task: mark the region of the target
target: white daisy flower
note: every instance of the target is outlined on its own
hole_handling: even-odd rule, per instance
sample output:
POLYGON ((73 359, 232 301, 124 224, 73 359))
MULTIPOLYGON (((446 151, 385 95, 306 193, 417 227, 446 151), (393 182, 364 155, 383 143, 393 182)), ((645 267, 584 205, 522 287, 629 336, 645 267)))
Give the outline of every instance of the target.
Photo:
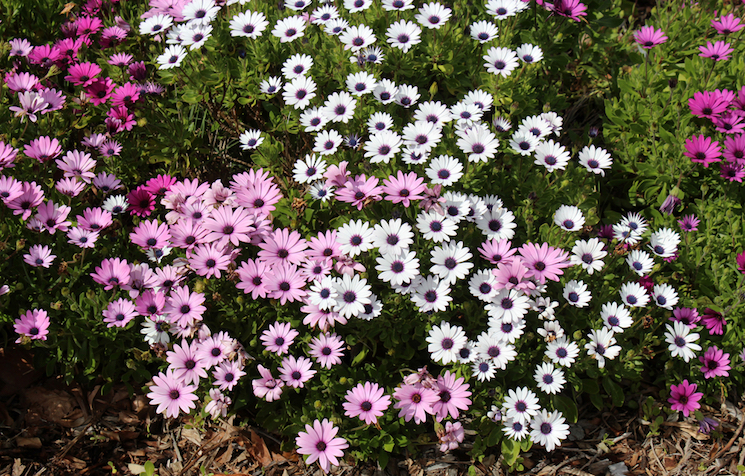
POLYGON ((435 276, 429 276, 420 282, 412 294, 411 299, 418 308, 420 312, 427 312, 432 311, 436 312, 443 311, 447 308, 452 299, 450 295, 450 288, 446 282, 440 280, 435 276))
POLYGON ((489 325, 493 327, 501 325, 502 322, 516 322, 525 316, 530 308, 529 299, 526 295, 517 289, 503 289, 499 290, 490 303, 485 306, 489 317, 489 325))
POLYGON ((376 86, 373 90, 373 94, 378 101, 383 104, 387 104, 394 101, 398 92, 398 87, 391 81, 387 79, 383 79, 378 82, 376 86))
POLYGON ((632 271, 641 276, 647 275, 653 268, 655 263, 650 254, 642 250, 632 250, 626 258, 626 263, 628 264, 632 271))
POLYGON ((282 89, 283 85, 281 78, 271 76, 267 80, 263 80, 260 84, 260 92, 267 94, 274 94, 278 92, 282 89))
POLYGON ((420 36, 421 34, 421 28, 412 22, 403 20, 400 20, 390 25, 386 32, 387 42, 392 46, 401 49, 405 54, 415 45, 421 42, 420 36))
POLYGON ((452 285, 458 280, 464 278, 470 271, 474 264, 468 261, 472 256, 468 248, 464 246, 462 242, 454 242, 452 241, 444 245, 436 246, 431 252, 431 265, 430 272, 437 275, 444 281, 452 285))
POLYGON ((465 333, 461 327, 457 326, 452 326, 446 321, 442 321, 439 326, 433 326, 426 340, 429 343, 428 350, 431 354, 432 360, 445 365, 458 360, 458 351, 466 346, 468 340, 465 333))
POLYGON ((534 378, 538 386, 544 393, 551 394, 556 394, 562 390, 566 381, 563 370, 555 368, 553 364, 548 362, 545 362, 538 365, 534 374, 534 378))
POLYGON ((357 102, 349 93, 345 91, 335 92, 328 96, 321 111, 330 121, 348 123, 353 116, 357 102))
POLYGON ((148 18, 140 23, 139 28, 140 35, 155 35, 168 29, 173 23, 173 19, 171 16, 164 14, 157 14, 148 18))
POLYGON ((300 116, 300 122, 306 132, 315 132, 321 130, 329 121, 327 117, 321 112, 321 108, 315 107, 305 110, 300 116))
POLYGON ((346 85, 349 92, 355 96, 361 96, 369 93, 373 91, 377 84, 377 81, 373 75, 363 71, 364 72, 350 73, 346 79, 346 85))
POLYGON ((650 243, 648 246, 656 256, 663 258, 668 258, 674 256, 677 251, 677 247, 681 240, 680 235, 671 229, 667 228, 663 228, 654 232, 650 236, 650 243))
POLYGON ((536 149, 539 144, 539 138, 528 131, 522 130, 517 130, 511 137, 509 144, 514 151, 519 154, 525 156, 531 155, 536 149))
POLYGON ((502 47, 491 47, 483 57, 485 62, 484 65, 489 73, 505 77, 509 76, 514 69, 519 65, 515 52, 508 48, 502 47))
POLYGON ((331 129, 331 130, 320 131, 315 139, 315 144, 313 150, 315 152, 322 155, 331 155, 335 153, 344 140, 343 136, 335 130, 331 129))
POLYGON ((469 289, 472 295, 485 302, 490 302, 497 293, 498 291, 495 278, 492 272, 488 270, 479 270, 473 275, 469 281, 469 289))
POLYGON ((407 251, 413 242, 413 234, 412 227, 407 223, 398 218, 389 220, 382 220, 373 228, 373 247, 378 248, 381 255, 397 255, 407 251))
POLYGON ((456 159, 447 155, 440 155, 431 161, 425 171, 432 184, 439 184, 444 187, 448 187, 457 182, 463 175, 463 165, 456 159))
POLYGON ((383 0, 382 5, 383 9, 387 11, 403 11, 415 8, 414 7, 413 0, 383 0))
POLYGON ((364 156, 370 160, 370 163, 389 163, 391 159, 395 157, 401 149, 402 139, 397 133, 391 130, 385 130, 371 135, 370 139, 364 144, 363 148, 365 152, 364 156))
POLYGON ((452 14, 452 10, 436 2, 431 2, 422 6, 415 18, 421 25, 430 29, 439 29, 446 23, 452 14))
POLYGON ((305 20, 299 16, 292 16, 278 20, 271 33, 275 37, 279 38, 281 43, 291 42, 297 38, 303 36, 306 25, 305 20))
POLYGON ((404 251, 397 255, 389 254, 380 255, 376 260, 378 264, 375 269, 379 272, 378 277, 385 282, 395 285, 411 282, 419 273, 419 261, 416 257, 416 253, 411 251, 404 251))
POLYGON ((369 134, 372 135, 386 130, 390 130, 393 125, 393 119, 390 114, 383 112, 374 112, 370 117, 367 122, 368 130, 369 134))
POLYGON ((316 84, 311 77, 300 76, 293 79, 284 86, 283 99, 287 105, 291 105, 296 109, 303 110, 309 105, 311 100, 316 97, 316 84))
POLYGON ((497 368, 493 360, 491 359, 480 359, 473 362, 471 366, 472 372, 475 377, 481 382, 486 381, 490 381, 494 376, 496 372, 497 368))
POLYGON ((525 43, 516 49, 516 56, 524 62, 529 64, 534 63, 540 61, 543 57, 543 53, 540 47, 529 43, 525 43))
POLYGON ((283 64, 282 73, 287 81, 306 75, 309 71, 313 64, 313 57, 303 54, 295 54, 286 60, 283 64))
POLYGON ((560 411, 549 412, 543 408, 530 422, 531 429, 530 436, 533 442, 537 444, 543 445, 547 452, 553 451, 555 447, 561 445, 561 440, 566 439, 570 433, 568 423, 567 425, 560 411))
POLYGON ((339 39, 344 45, 345 50, 351 50, 353 53, 374 43, 376 39, 374 32, 371 28, 365 25, 360 25, 356 26, 347 27, 339 37, 339 39))
POLYGON ((548 172, 552 172, 555 170, 565 170, 568 163, 571 158, 569 153, 564 146, 551 140, 550 140, 539 143, 535 150, 535 164, 543 166, 548 172))
POLYGON ((304 160, 299 159, 295 164, 293 171, 293 178, 299 183, 311 183, 317 180, 321 180, 326 169, 327 164, 325 160, 312 154, 306 155, 304 160))
POLYGON ((653 295, 656 305, 665 309, 672 310, 679 300, 678 294, 674 288, 668 284, 660 284, 653 287, 653 295))
POLYGON ((333 310, 346 318, 357 316, 365 311, 365 304, 371 304, 371 298, 372 293, 366 280, 357 275, 352 276, 345 274, 340 278, 336 279, 335 285, 338 296, 335 306, 333 310))
POLYGON ((502 429, 505 435, 512 440, 516 441, 520 441, 529 435, 529 428, 528 424, 517 420, 505 419, 503 425, 502 429))
POLYGON ((614 302, 610 302, 602 305, 601 310, 601 318, 603 321, 603 325, 617 333, 618 333, 629 327, 633 324, 633 320, 628 309, 625 307, 614 302))
POLYGON ((488 0, 485 6, 488 14, 498 20, 503 20, 518 13, 520 0, 488 0))
POLYGON ((647 305, 650 298, 645 288, 636 282, 627 282, 620 287, 620 296, 623 303, 630 307, 643 307, 647 305))
POLYGON ((234 16, 231 20, 229 26, 231 30, 231 36, 236 37, 245 37, 253 39, 258 38, 265 30, 269 23, 268 22, 265 15, 261 12, 253 12, 248 10, 234 16))
POLYGON ((343 253, 351 257, 355 257, 361 253, 369 250, 374 247, 373 242, 373 230, 366 221, 360 220, 351 220, 337 230, 337 240, 343 253))
POLYGON ((320 280, 314 281, 308 293, 307 298, 310 303, 317 306, 323 310, 328 310, 333 308, 336 304, 337 296, 338 298, 337 288, 334 286, 335 282, 334 278, 328 276, 320 280))
POLYGON ((417 217, 417 229, 422 233, 424 238, 435 242, 450 241, 450 237, 455 236, 457 229, 457 224, 450 219, 440 215, 434 211, 429 212, 421 212, 417 217))
POLYGON ((451 121, 452 117, 447 106, 437 101, 428 101, 420 104, 414 114, 414 120, 428 122, 438 124, 441 128, 446 123, 451 121))
POLYGON ((570 367, 574 363, 576 358, 579 354, 579 348, 575 342, 569 341, 565 336, 547 344, 545 354, 553 363, 561 366, 570 367))
POLYGON ((510 211, 504 208, 498 207, 494 207, 491 211, 487 211, 479 218, 476 221, 477 226, 486 236, 488 240, 495 239, 500 240, 513 238, 515 233, 514 230, 516 227, 514 214, 510 211))
POLYGON ((399 105, 408 108, 412 106, 416 103, 420 96, 418 92, 418 87, 411 85, 399 85, 394 101, 399 105))
POLYGON ((327 201, 335 195, 333 193, 334 189, 333 187, 329 187, 323 182, 318 182, 310 186, 309 191, 311 197, 317 200, 321 200, 323 202, 327 201))
POLYGON ((457 144, 463 153, 468 155, 469 162, 486 162, 494 156, 500 143, 494 134, 483 124, 478 124, 466 130, 457 132, 459 137, 457 144))
POLYGON ((527 424, 532 417, 537 414, 540 409, 539 401, 537 397, 531 390, 526 387, 518 387, 516 390, 510 389, 507 396, 505 398, 502 406, 504 415, 505 413, 507 418, 527 424))
POLYGON ((261 130, 247 130, 243 132, 239 138, 240 143, 243 150, 256 149, 262 143, 264 139, 261 135, 261 130))
POLYGON ((605 364, 605 359, 612 360, 620 354, 621 348, 617 344, 613 331, 605 327, 598 330, 592 330, 588 336, 589 341, 585 345, 588 355, 594 357, 598 362, 598 368, 604 368, 605 364))
POLYGON ((585 219, 580 209, 577 206, 561 205, 554 214, 554 223, 565 231, 577 231, 581 229, 585 222, 585 219))
POLYGON ((498 27, 489 21, 478 21, 470 25, 470 32, 471 38, 483 44, 497 38, 498 34, 498 27))
POLYGON ((181 63, 188 53, 182 45, 171 45, 166 48, 165 52, 157 57, 157 61, 161 70, 169 69, 180 66, 181 63))
POLYGON ((327 34, 335 36, 339 35, 347 29, 349 25, 345 19, 341 18, 335 18, 330 20, 324 24, 324 30, 327 34))
POLYGON ((604 243, 598 238, 592 238, 588 240, 576 240, 572 250, 572 255, 570 258, 570 263, 576 266, 580 266, 584 269, 591 275, 595 272, 603 268, 604 264, 602 260, 608 254, 604 249, 604 243))
POLYGON ((675 322, 666 325, 665 341, 669 344, 669 349, 673 357, 680 356, 686 363, 695 357, 695 352, 702 350, 701 346, 696 343, 700 336, 698 333, 692 333, 691 329, 688 325, 681 322, 675 322))
POLYGON ((613 160, 610 155, 605 149, 590 145, 583 148, 578 155, 579 163, 589 171, 602 176, 605 176, 605 171, 611 167, 613 160))

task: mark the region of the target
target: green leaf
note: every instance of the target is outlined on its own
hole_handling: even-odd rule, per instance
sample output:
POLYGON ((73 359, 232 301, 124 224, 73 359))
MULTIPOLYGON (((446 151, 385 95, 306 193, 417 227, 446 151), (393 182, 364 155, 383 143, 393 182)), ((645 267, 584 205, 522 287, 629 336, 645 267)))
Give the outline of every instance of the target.
POLYGON ((553 401, 554 399, 554 405, 557 409, 561 411, 568 422, 572 423, 576 423, 578 416, 578 410, 576 404, 569 398, 563 395, 555 395, 553 401))
POLYGON ((353 360, 351 365, 354 367, 355 366, 362 362, 366 356, 369 350, 365 347, 355 356, 353 360))
POLYGON ((621 407, 625 399, 623 389, 608 376, 603 377, 603 386, 606 391, 612 398, 613 405, 616 407, 621 407))

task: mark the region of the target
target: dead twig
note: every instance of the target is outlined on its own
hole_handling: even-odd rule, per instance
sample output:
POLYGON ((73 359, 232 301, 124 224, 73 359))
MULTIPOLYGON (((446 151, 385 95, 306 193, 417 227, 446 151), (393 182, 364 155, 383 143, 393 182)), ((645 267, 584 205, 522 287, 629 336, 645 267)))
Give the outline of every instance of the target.
POLYGON ((734 434, 725 446, 706 462, 707 467, 715 460, 719 457, 725 454, 732 446, 742 431, 745 426, 745 417, 741 421, 734 434))

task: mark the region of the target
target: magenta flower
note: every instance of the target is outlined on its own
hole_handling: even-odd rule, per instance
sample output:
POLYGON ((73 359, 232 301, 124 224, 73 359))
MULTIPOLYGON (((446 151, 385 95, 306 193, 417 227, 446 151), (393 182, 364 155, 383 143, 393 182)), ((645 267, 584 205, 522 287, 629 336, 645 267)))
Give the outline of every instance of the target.
POLYGON ((586 16, 586 6, 578 0, 555 0, 552 8, 555 13, 561 16, 567 17, 574 21, 580 21, 580 16, 586 16))
POLYGON ((126 198, 129 205, 130 214, 140 216, 149 216, 153 211, 155 207, 155 202, 154 195, 147 191, 143 186, 139 186, 128 194, 126 198))
POLYGON ((696 384, 690 384, 687 379, 682 381, 679 385, 671 385, 671 397, 667 400, 671 405, 671 410, 682 411, 685 417, 688 417, 690 413, 700 408, 699 400, 703 397, 703 393, 696 392, 697 386, 696 384))
POLYGON ((170 322, 177 323, 183 327, 189 326, 197 320, 202 320, 202 314, 207 310, 203 304, 205 300, 204 294, 196 292, 190 292, 188 286, 181 286, 172 289, 165 308, 164 313, 168 315, 170 322))
POLYGON ((229 242, 235 246, 250 241, 249 233, 255 229, 254 224, 255 223, 254 216, 241 206, 235 209, 229 206, 221 206, 213 211, 204 223, 204 227, 211 232, 205 238, 205 242, 216 242, 223 247, 229 242))
POLYGON ((100 105, 105 103, 109 98, 116 85, 109 77, 105 78, 96 78, 89 84, 85 87, 85 91, 90 101, 94 105, 100 105))
POLYGON ((96 80, 96 76, 101 73, 101 69, 96 63, 85 62, 72 65, 68 69, 68 74, 64 79, 74 84, 74 85, 86 87, 91 85, 96 80))
POLYGON ((411 385, 405 384, 395 389, 393 394, 393 398, 399 401, 393 407, 400 410, 398 417, 404 417, 405 421, 410 421, 413 417, 415 424, 421 424, 426 418, 426 414, 436 414, 433 405, 440 400, 438 393, 431 389, 418 384, 411 385))
POLYGON ((743 251, 736 256, 736 261, 738 269, 741 273, 745 274, 745 251, 743 251))
POLYGON ((740 24, 740 19, 736 17, 731 13, 727 15, 722 17, 717 20, 713 18, 711 22, 712 27, 716 29, 719 34, 726 35, 736 32, 742 29, 745 25, 740 24))
POLYGON ((99 231, 109 226, 113 223, 112 218, 112 214, 108 211, 102 209, 102 208, 97 207, 95 208, 87 208, 83 211, 83 215, 77 215, 76 218, 79 227, 91 231, 99 231))
POLYGON ((385 199, 397 203, 403 203, 404 207, 409 207, 411 200, 420 200, 424 198, 422 194, 426 188, 423 178, 418 177, 416 173, 412 172, 405 174, 399 170, 396 177, 391 176, 383 182, 382 193, 386 194, 385 199))
POLYGON ((359 384, 354 388, 347 391, 343 405, 345 411, 345 415, 351 418, 356 417, 368 424, 373 424, 377 423, 377 418, 381 416, 391 403, 390 396, 384 394, 384 389, 379 387, 377 383, 366 382, 363 384, 359 384))
POLYGON ((130 108, 140 99, 140 86, 129 82, 128 82, 123 85, 118 87, 111 96, 111 105, 115 107, 123 106, 129 108, 130 108))
POLYGON ((336 334, 328 334, 324 333, 319 336, 312 339, 310 343, 310 355, 324 368, 330 368, 334 365, 341 363, 341 357, 343 354, 344 341, 336 334))
POLYGON ((708 40, 706 46, 699 46, 700 53, 699 56, 706 58, 710 58, 719 61, 727 60, 731 57, 729 55, 734 51, 730 44, 723 41, 718 41, 713 44, 708 40))
POLYGON ((260 398, 264 398, 269 402, 276 400, 281 395, 284 384, 281 379, 274 379, 270 371, 261 365, 257 366, 262 378, 252 380, 254 395, 260 398))
POLYGON ((125 327, 132 319, 138 315, 135 304, 127 299, 120 298, 108 304, 106 311, 105 309, 103 312, 104 320, 107 324, 108 327, 125 327))
POLYGON ((697 228, 701 221, 694 215, 685 215, 682 220, 678 220, 679 225, 682 231, 686 232, 690 232, 697 231, 697 228))
POLYGON ((157 405, 156 413, 164 413, 168 417, 176 418, 182 410, 187 413, 196 407, 195 402, 198 398, 194 393, 197 389, 197 385, 189 385, 176 378, 172 369, 168 369, 165 373, 161 372, 153 378, 154 385, 150 387, 150 391, 147 395, 153 405, 157 405))
POLYGON ((157 292, 150 290, 146 290, 137 296, 135 300, 137 314, 150 317, 162 314, 165 307, 166 297, 162 292, 157 292))
POLYGON ((343 456, 343 450, 349 446, 346 440, 340 437, 335 437, 339 429, 326 419, 322 421, 315 420, 312 426, 305 424, 305 432, 300 432, 296 438, 296 443, 298 447, 297 453, 310 456, 306 459, 306 464, 311 464, 317 460, 324 473, 328 473, 331 465, 338 465, 338 458, 343 456))
POLYGON ((34 340, 47 340, 48 330, 50 324, 50 320, 46 311, 41 309, 34 309, 28 311, 15 320, 14 325, 14 330, 21 336, 14 342, 21 343, 25 337, 34 340))
POLYGON ((685 150, 684 155, 690 158, 692 162, 704 164, 704 167, 708 167, 710 163, 721 161, 721 150, 718 141, 714 141, 710 138, 703 135, 695 135, 690 139, 686 139, 685 144, 686 152, 685 150))
POLYGON ((284 381, 286 385, 296 388, 303 388, 305 382, 309 381, 316 373, 316 371, 311 369, 312 365, 312 361, 304 356, 297 359, 293 356, 289 356, 284 358, 279 369, 280 374, 280 378, 284 381))
POLYGON ((299 333, 291 327, 291 323, 280 323, 276 322, 270 325, 268 329, 263 332, 260 339, 267 350, 280 355, 288 353, 289 349, 289 346, 293 344, 295 337, 297 337, 299 333))
POLYGON ((667 41, 669 37, 665 36, 663 30, 658 30, 651 26, 645 26, 634 33, 635 41, 642 47, 646 49, 650 49, 667 41))
POLYGON ((12 199, 6 199, 4 200, 8 208, 12 209, 14 215, 21 215, 23 220, 27 220, 32 213, 32 208, 36 207, 42 203, 44 198, 44 194, 40 186, 33 182, 23 182, 21 185, 21 193, 12 199))
POLYGON ((705 308, 702 319, 710 334, 715 335, 721 335, 724 333, 723 330, 727 323, 723 315, 720 313, 710 308, 705 308))
POLYGON ((0 140, 0 171, 4 168, 11 168, 15 167, 14 161, 15 161, 18 150, 13 147, 9 144, 7 144, 0 140))
POLYGON ((465 383, 462 377, 456 379, 456 375, 447 370, 444 375, 440 375, 437 380, 437 387, 435 390, 438 394, 439 400, 433 404, 433 409, 435 413, 437 421, 442 421, 449 414, 453 419, 457 419, 459 415, 459 410, 467 410, 472 401, 468 398, 471 394, 469 390, 469 384, 465 383))
POLYGON ((51 201, 48 201, 39 205, 37 209, 38 212, 35 218, 41 222, 43 228, 50 233, 53 234, 58 230, 62 232, 67 232, 71 222, 67 220, 68 215, 71 210, 69 206, 56 204, 51 201))
POLYGON ((225 338, 225 332, 221 332, 206 338, 199 343, 199 347, 196 356, 202 361, 202 365, 206 368, 210 368, 219 364, 227 358, 228 353, 234 351, 234 346, 231 340, 225 338))
POLYGON ((676 307, 673 311, 673 316, 669 319, 674 322, 680 322, 688 326, 692 329, 696 328, 701 318, 695 308, 684 308, 676 307))
POLYGON ((728 370, 730 370, 730 354, 718 349, 715 345, 708 348, 704 355, 699 357, 700 362, 704 365, 700 368, 706 379, 719 376, 727 377, 729 375, 728 370))
POLYGON ((730 181, 731 182, 736 182, 741 183, 745 177, 745 167, 743 164, 735 163, 720 163, 720 177, 730 181))
POLYGON ((249 259, 245 262, 236 270, 240 280, 236 285, 237 289, 242 289, 246 294, 251 293, 253 299, 262 298, 267 297, 269 291, 267 290, 266 285, 267 276, 271 275, 271 268, 262 261, 249 259))
POLYGON ((703 118, 714 119, 727 110, 730 103, 718 90, 713 92, 708 91, 696 92, 692 98, 689 98, 688 103, 691 113, 695 116, 703 118))
POLYGON ((129 284, 130 278, 130 267, 127 261, 117 258, 107 258, 102 261, 101 266, 95 268, 95 272, 91 273, 91 277, 99 284, 103 284, 105 290, 110 290, 115 287, 129 284))

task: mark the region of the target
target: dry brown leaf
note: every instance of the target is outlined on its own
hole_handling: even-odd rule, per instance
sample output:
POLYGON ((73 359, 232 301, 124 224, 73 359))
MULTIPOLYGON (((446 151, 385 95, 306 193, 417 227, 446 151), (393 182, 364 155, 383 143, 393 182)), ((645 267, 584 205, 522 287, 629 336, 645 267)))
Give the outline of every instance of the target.
POLYGON ((197 429, 193 428, 189 428, 181 430, 181 438, 186 440, 196 445, 200 446, 202 443, 202 439, 201 435, 197 429))
POLYGON ((137 425, 140 421, 139 417, 135 413, 127 411, 122 411, 118 413, 119 422, 120 422, 126 425, 137 425))
POLYGON ((249 429, 244 434, 244 445, 245 449, 248 454, 250 459, 259 463, 264 467, 273 461, 271 453, 268 449, 264 441, 259 434, 249 429), (247 432, 249 437, 250 438, 245 438, 247 432))
POLYGON ((72 11, 77 5, 75 3, 71 2, 67 3, 66 3, 63 9, 60 13, 62 15, 66 15, 72 11))
POLYGON ((31 448, 38 449, 42 447, 41 440, 37 437, 28 438, 22 437, 17 437, 16 442, 17 446, 23 448, 31 448))
POLYGON ((74 469, 83 469, 87 467, 87 463, 85 461, 75 457, 74 456, 66 455, 64 458, 68 464, 68 465, 74 469))
POLYGON ((226 465, 231 460, 233 453, 233 447, 232 443, 229 443, 225 451, 214 460, 214 462, 218 467, 222 467, 226 465))
POLYGON ((19 458, 15 458, 14 461, 11 471, 11 476, 22 476, 22 475, 26 468, 26 466, 21 463, 21 459, 19 458))

